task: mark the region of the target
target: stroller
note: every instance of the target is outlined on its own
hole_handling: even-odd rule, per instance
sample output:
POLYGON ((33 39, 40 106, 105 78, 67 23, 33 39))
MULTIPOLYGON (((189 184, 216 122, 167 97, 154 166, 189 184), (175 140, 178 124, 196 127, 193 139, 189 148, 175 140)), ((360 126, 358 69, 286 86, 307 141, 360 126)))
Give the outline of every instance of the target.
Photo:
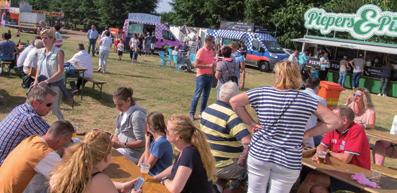
POLYGON ((187 72, 193 72, 194 68, 191 63, 189 55, 189 52, 186 50, 179 50, 178 55, 178 59, 177 61, 179 65, 180 70, 187 72))

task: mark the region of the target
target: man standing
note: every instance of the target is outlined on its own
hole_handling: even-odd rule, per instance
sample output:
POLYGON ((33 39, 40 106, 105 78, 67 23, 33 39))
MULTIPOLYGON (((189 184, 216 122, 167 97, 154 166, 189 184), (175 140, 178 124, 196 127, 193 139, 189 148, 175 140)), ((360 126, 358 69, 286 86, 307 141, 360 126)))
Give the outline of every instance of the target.
POLYGON ((194 115, 195 115, 196 108, 201 95, 202 95, 202 100, 201 104, 200 113, 203 112, 206 107, 208 98, 210 94, 211 88, 211 83, 213 76, 213 67, 215 64, 215 54, 214 47, 214 36, 207 36, 205 40, 205 44, 203 48, 199 49, 197 53, 195 66, 193 67, 197 68, 196 72, 195 87, 194 93, 190 109, 189 116, 191 120, 195 119, 194 115))
MULTIPOLYGON (((60 155, 55 151, 62 151, 65 144, 71 141, 72 135, 75 131, 71 123, 67 121, 57 121, 52 125, 44 136, 31 136, 22 141, 7 157, 0 168, 0 192, 5 193, 22 193, 33 179, 36 174, 42 175, 49 179, 51 172, 61 160, 60 155)), ((40 190, 45 189, 45 183, 32 183, 35 184, 34 189, 38 189, 40 190)), ((29 185, 29 188, 33 188, 33 185, 29 185)))
POLYGON ((0 166, 4 160, 7 156, 21 141, 30 136, 35 135, 43 135, 48 131, 49 126, 46 122, 42 117, 47 115, 51 111, 51 107, 55 98, 56 93, 47 86, 45 85, 37 85, 32 88, 28 94, 27 99, 25 103, 14 108, 11 112, 5 119, 0 122, 0 166))
POLYGON ((343 56, 343 58, 340 62, 339 67, 339 77, 338 82, 341 87, 343 87, 345 80, 347 68, 348 65, 347 56, 343 56))
POLYGON ((298 63, 301 70, 302 71, 308 63, 310 58, 309 55, 309 50, 305 50, 305 51, 300 53, 298 59, 298 63))
MULTIPOLYGON (((330 156, 343 162, 355 165, 370 170, 370 148, 368 140, 363 127, 355 123, 354 122, 354 113, 349 107, 343 107, 334 111, 339 117, 342 122, 343 128, 334 130, 326 134, 321 143, 317 148, 315 154, 312 159, 317 162, 319 161, 318 154, 319 152, 323 152, 330 156)), ((348 190, 354 192, 359 192, 355 187, 323 174, 314 171, 309 173, 299 188, 298 193, 310 192, 315 193, 330 192, 334 192, 337 190, 348 190)))
POLYGON ((99 34, 97 30, 96 31, 96 26, 94 25, 92 25, 90 30, 88 30, 87 35, 87 36, 89 40, 88 53, 89 53, 92 47, 92 56, 95 56, 95 50, 96 42, 98 38, 99 34))
POLYGON ((360 53, 358 58, 354 58, 353 60, 349 62, 350 66, 353 68, 352 85, 353 89, 359 87, 359 80, 364 70, 364 65, 365 61, 364 61, 362 53, 361 55, 360 53))
POLYGON ((243 122, 233 110, 229 103, 230 98, 231 98, 239 93, 238 85, 234 82, 229 81, 223 84, 220 89, 219 98, 216 103, 209 106, 203 111, 200 123, 200 128, 206 135, 211 148, 211 154, 215 157, 217 174, 219 179, 217 184, 222 186, 221 180, 233 180, 236 182, 243 179, 246 173, 245 164, 248 153, 248 145, 251 139, 250 133, 243 122))
POLYGON ((328 54, 325 50, 324 52, 320 58, 320 73, 319 71, 320 80, 326 80, 327 78, 328 69, 330 68, 330 62, 328 56, 328 54))
POLYGON ((84 77, 78 76, 77 83, 77 89, 80 89, 80 85, 85 84, 86 80, 82 79, 84 78, 87 79, 91 79, 93 73, 92 58, 87 51, 86 52, 83 44, 78 44, 77 50, 78 52, 69 60, 67 61, 71 64, 77 67, 82 67, 86 69, 87 69, 84 73, 84 77))

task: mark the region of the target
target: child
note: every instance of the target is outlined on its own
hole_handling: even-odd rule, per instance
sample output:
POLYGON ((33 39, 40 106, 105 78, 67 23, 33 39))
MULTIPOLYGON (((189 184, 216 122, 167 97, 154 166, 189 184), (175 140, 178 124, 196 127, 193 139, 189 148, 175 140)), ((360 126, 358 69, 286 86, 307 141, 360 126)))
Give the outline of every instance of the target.
POLYGON ((124 50, 124 45, 122 41, 119 41, 117 45, 117 49, 119 60, 121 60, 124 50))

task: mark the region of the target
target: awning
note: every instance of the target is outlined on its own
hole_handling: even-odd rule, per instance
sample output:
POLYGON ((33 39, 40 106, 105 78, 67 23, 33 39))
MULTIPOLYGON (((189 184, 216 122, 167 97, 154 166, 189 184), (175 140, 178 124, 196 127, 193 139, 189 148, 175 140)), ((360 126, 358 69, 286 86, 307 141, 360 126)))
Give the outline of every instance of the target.
POLYGON ((367 51, 383 53, 392 54, 397 54, 397 45, 368 42, 353 40, 348 40, 336 38, 330 38, 311 36, 306 36, 303 38, 294 39, 291 41, 297 42, 313 44, 329 46, 346 48, 350 49, 363 50, 367 51))

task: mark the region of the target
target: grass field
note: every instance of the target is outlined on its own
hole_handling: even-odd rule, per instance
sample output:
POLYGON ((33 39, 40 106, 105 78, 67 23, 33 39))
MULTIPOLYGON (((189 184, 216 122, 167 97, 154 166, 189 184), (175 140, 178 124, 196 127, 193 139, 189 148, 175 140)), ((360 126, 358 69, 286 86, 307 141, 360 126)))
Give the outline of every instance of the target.
MULTIPOLYGON (((94 79, 102 80, 108 83, 104 85, 103 96, 101 99, 98 90, 91 89, 91 85, 88 82, 83 101, 78 97, 74 97, 78 104, 73 109, 66 104, 62 104, 61 108, 66 119, 70 121, 82 131, 86 131, 95 128, 100 128, 112 132, 114 129, 114 122, 118 113, 114 107, 111 95, 116 88, 120 86, 132 87, 134 90, 134 96, 138 104, 149 111, 158 111, 163 113, 167 117, 174 113, 178 113, 187 114, 189 109, 194 87, 194 83, 195 75, 191 73, 177 72, 174 67, 160 67, 160 62, 158 56, 142 56, 138 58, 140 64, 131 64, 129 61, 129 56, 125 54, 122 61, 118 61, 116 53, 111 53, 108 62, 108 74, 94 73, 94 79)), ((10 77, 0 76, 0 95, 4 96, 3 102, 0 102, 0 120, 4 118, 15 106, 24 102, 26 90, 20 86, 21 79, 16 76, 12 75, 10 77)), ((376 110, 376 125, 378 129, 388 131, 391 127, 393 116, 397 114, 397 98, 381 97, 372 95, 376 110)), ((254 69, 247 69, 246 89, 262 86, 272 85, 274 78, 273 73, 264 73, 254 69)), ((69 59, 75 53, 75 49, 78 43, 84 42, 86 44, 85 35, 76 33, 70 34, 65 34, 64 44, 62 48, 65 52, 65 61, 69 59)), ((340 97, 339 104, 344 104, 347 97, 352 94, 351 90, 345 90, 340 97)), ((24 42, 33 39, 34 35, 22 33, 20 39, 24 42)), ((214 103, 216 91, 212 90, 208 104, 214 103)), ((44 118, 50 122, 55 121, 55 117, 51 113, 44 118)), ((93 57, 95 70, 98 63, 98 57, 93 57)), ((0 32, 3 33, 6 29, 1 27, 0 32)), ((13 41, 19 41, 14 36, 13 41)))

